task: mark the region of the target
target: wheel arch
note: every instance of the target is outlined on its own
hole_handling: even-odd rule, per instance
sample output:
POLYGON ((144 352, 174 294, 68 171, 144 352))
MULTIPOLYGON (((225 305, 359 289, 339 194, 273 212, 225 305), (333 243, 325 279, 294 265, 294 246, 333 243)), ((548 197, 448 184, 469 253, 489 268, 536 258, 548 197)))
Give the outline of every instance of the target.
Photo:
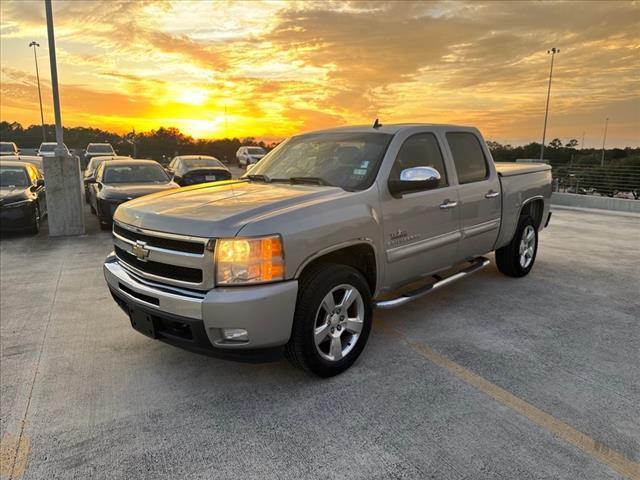
POLYGON ((525 215, 530 215, 533 219, 536 230, 539 230, 542 222, 543 214, 545 205, 544 204, 544 198, 541 196, 535 196, 524 201, 520 209, 519 218, 525 215))
POLYGON ((377 266, 377 252, 373 241, 369 239, 359 239, 334 245, 321 250, 305 259, 297 269, 294 278, 298 279, 309 268, 319 264, 328 263, 332 263, 346 265, 353 267, 363 275, 369 286, 373 297, 379 284, 378 278, 379 272, 377 266))

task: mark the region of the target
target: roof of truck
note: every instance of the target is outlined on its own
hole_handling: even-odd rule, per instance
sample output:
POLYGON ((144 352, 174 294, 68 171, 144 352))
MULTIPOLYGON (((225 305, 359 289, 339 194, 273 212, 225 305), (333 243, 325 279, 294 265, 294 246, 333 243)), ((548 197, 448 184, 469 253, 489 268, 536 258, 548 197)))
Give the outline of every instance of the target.
POLYGON ((402 123, 398 124, 384 124, 374 129, 373 124, 365 125, 347 126, 304 132, 305 134, 316 133, 327 133, 331 132, 335 133, 344 132, 346 133, 351 132, 355 133, 376 132, 394 135, 395 134, 402 130, 423 127, 421 128, 427 127, 435 130, 437 129, 454 130, 476 130, 475 127, 459 125, 447 124, 417 123, 402 123))

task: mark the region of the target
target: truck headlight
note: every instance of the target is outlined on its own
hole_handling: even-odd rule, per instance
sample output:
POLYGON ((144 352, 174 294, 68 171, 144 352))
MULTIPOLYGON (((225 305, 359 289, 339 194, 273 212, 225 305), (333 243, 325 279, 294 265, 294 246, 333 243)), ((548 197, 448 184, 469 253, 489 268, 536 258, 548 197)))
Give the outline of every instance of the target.
POLYGON ((216 246, 216 285, 233 285, 265 283, 284 279, 284 259, 281 236, 277 235, 262 237, 218 239, 216 246))

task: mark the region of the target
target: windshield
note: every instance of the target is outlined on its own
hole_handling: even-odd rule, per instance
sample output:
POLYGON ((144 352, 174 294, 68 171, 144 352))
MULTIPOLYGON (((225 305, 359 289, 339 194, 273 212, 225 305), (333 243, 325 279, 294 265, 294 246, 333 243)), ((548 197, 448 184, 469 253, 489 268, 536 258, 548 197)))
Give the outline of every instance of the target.
POLYGON ((249 178, 263 176, 262 181, 273 181, 315 179, 320 184, 327 184, 340 187, 346 190, 361 190, 367 188, 372 184, 388 144, 392 136, 380 133, 365 133, 337 132, 302 135, 288 139, 266 155, 245 177, 249 178))
POLYGON ((108 144, 101 144, 99 145, 91 145, 87 148, 87 152, 92 153, 112 153, 114 152, 112 146, 108 144))
POLYGON ((263 149, 260 147, 250 147, 248 148, 248 152, 249 154, 260 155, 260 154, 264 155, 265 153, 264 149, 263 149))
POLYGON ((164 170, 158 165, 124 165, 122 166, 110 166, 106 167, 103 176, 103 181, 105 184, 126 183, 167 183, 169 179, 164 170))
POLYGON ((0 152, 11 152, 11 153, 15 152, 15 147, 13 143, 4 143, 4 142, 0 144, 0 152))
POLYGON ((2 166, 0 169, 0 186, 3 187, 24 187, 29 186, 29 179, 27 173, 25 169, 20 167, 8 167, 2 166))
POLYGON ((182 161, 187 168, 208 167, 218 167, 223 168, 222 164, 219 160, 210 157, 208 158, 182 159, 182 161))

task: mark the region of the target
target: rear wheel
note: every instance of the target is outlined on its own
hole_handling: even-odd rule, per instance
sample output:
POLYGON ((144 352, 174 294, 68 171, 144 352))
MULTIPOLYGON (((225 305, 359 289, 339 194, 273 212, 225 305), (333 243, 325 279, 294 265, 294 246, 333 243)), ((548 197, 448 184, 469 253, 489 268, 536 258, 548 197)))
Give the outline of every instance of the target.
POLYGON ((359 272, 350 266, 327 264, 313 268, 301 277, 291 339, 286 348, 287 357, 296 365, 321 377, 329 377, 341 373, 353 364, 365 347, 371 327, 372 317, 371 293, 365 280, 359 272))
POLYGON ((508 276, 515 277, 522 277, 528 274, 532 268, 536 258, 538 243, 538 232, 532 217, 527 215, 520 218, 518 226, 511 242, 507 245, 499 249, 495 252, 496 263, 500 272, 508 276))

